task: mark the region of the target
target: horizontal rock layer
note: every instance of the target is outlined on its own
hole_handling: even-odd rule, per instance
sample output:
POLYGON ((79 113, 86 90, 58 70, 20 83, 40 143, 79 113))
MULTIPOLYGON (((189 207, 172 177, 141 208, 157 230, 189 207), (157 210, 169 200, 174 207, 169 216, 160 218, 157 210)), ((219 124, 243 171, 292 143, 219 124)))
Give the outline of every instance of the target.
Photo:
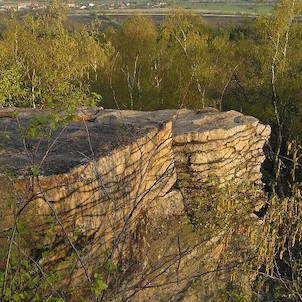
MULTIPOLYGON (((143 271, 146 284, 157 284, 156 271, 163 279, 163 270, 172 258, 167 256, 170 252, 178 259, 182 229, 175 238, 164 235, 172 242, 165 242, 165 247, 152 247, 146 236, 156 230, 161 223, 175 217, 184 217, 184 206, 189 208, 208 184, 225 184, 229 182, 261 185, 261 164, 264 159, 262 148, 270 133, 270 127, 259 124, 257 119, 245 116, 235 111, 224 112, 212 111, 167 110, 150 112, 124 111, 83 108, 77 110, 72 122, 66 124, 68 113, 58 113, 55 120, 62 120, 61 124, 53 126, 53 119, 46 111, 30 110, 0 110, 0 197, 4 200, 16 200, 18 212, 25 216, 34 231, 30 234, 31 248, 47 246, 50 240, 46 235, 50 228, 49 217, 54 217, 56 236, 61 239, 68 236, 77 242, 85 238, 85 252, 79 267, 70 276, 72 287, 84 272, 83 266, 87 268, 88 274, 92 274, 96 263, 104 258, 104 252, 109 249, 123 276, 113 282, 120 283, 119 289, 129 288, 125 291, 136 302, 142 296, 156 295, 156 290, 146 288, 143 294, 133 285, 143 271), (157 265, 165 259, 165 265, 157 265)), ((193 267, 196 248, 191 247, 182 257, 182 264, 173 263, 168 268, 175 273, 166 275, 169 280, 177 275, 184 280, 177 285, 179 294, 188 284, 186 274, 203 269, 197 265, 188 273, 184 267, 187 260, 193 267)), ((202 246, 193 240, 191 244, 199 249, 199 259, 219 259, 220 247, 215 240, 211 241, 215 246, 202 246)), ((0 205, 0 229, 9 229, 15 219, 6 202, 0 205)), ((175 287, 170 286, 155 301, 166 301, 175 291, 175 287)), ((0 243, 6 242, 6 238, 0 235, 0 243)), ((49 262, 57 260, 55 254, 49 262)), ((154 242, 164 236, 159 234, 154 242)))

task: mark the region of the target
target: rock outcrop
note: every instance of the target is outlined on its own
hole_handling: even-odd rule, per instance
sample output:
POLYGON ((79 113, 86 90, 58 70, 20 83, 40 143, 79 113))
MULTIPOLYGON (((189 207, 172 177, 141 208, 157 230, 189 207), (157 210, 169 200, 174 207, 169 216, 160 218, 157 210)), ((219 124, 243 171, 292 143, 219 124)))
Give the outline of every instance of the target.
MULTIPOLYGON (((63 259, 68 253, 59 254, 57 250, 76 252, 76 267, 69 276, 67 291, 79 287, 80 282, 93 275, 98 266, 101 270, 106 282, 111 285, 113 295, 121 297, 123 301, 173 301, 181 298, 187 301, 195 301, 198 297, 188 294, 190 285, 207 272, 216 271, 223 248, 215 237, 206 240, 193 232, 185 212, 198 200, 201 191, 209 184, 224 186, 230 183, 261 186, 261 164, 264 159, 262 148, 270 133, 270 127, 259 124, 257 119, 245 116, 235 111, 223 112, 211 111, 167 110, 151 112, 121 111, 84 108, 78 110, 71 123, 65 123, 70 118, 63 112, 49 119, 47 112, 34 110, 0 111, 0 195, 2 200, 14 200, 15 212, 4 201, 0 206, 0 230, 9 230, 18 214, 27 224, 29 230, 26 235, 31 243, 23 248, 35 254, 36 260, 47 268, 63 259), (37 255, 49 245, 55 246, 48 257, 37 255), (104 264, 111 260, 118 272, 104 269, 104 264)), ((3 231, 0 235, 1 244, 5 244, 6 240, 3 231)), ((77 293, 69 296, 70 301, 78 299, 77 293)), ((212 295, 205 291, 201 293, 210 300, 212 295)), ((250 212, 260 206, 256 201, 250 212)), ((207 279, 212 281, 213 277, 209 272, 207 279)), ((85 296, 85 290, 77 290, 85 296)), ((4 266, 4 261, 0 261, 0 266, 4 266)))

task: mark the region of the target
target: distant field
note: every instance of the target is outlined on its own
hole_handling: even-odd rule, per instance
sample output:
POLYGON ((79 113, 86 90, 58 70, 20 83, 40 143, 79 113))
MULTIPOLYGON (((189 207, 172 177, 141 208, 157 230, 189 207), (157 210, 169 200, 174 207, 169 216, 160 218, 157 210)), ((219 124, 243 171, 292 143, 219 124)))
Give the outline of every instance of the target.
POLYGON ((105 7, 101 8, 100 7, 88 10, 75 10, 70 13, 84 14, 91 13, 96 14, 115 15, 113 14, 126 15, 137 14, 137 13, 153 15, 162 14, 168 14, 171 10, 176 9, 180 9, 191 10, 203 14, 201 13, 226 14, 244 14, 255 15, 259 14, 268 13, 273 10, 274 4, 272 3, 249 2, 237 0, 222 2, 216 2, 210 1, 204 2, 198 1, 194 2, 186 1, 176 1, 172 3, 167 2, 167 7, 152 7, 140 6, 139 1, 137 7, 133 7, 121 8, 117 7, 114 9, 109 9, 105 7))
MULTIPOLYGON (((137 6, 133 7, 109 9, 106 7, 105 3, 109 3, 105 0, 93 1, 96 5, 92 8, 80 10, 81 9, 69 9, 68 12, 69 17, 66 23, 66 27, 71 30, 77 29, 95 20, 96 18, 102 20, 101 28, 105 28, 109 26, 114 26, 124 20, 129 16, 135 14, 141 14, 148 15, 157 22, 161 22, 172 10, 181 9, 193 11, 201 16, 210 23, 216 25, 225 25, 240 21, 245 17, 254 17, 260 14, 272 12, 274 4, 265 2, 250 2, 238 0, 213 1, 207 0, 207 2, 195 0, 188 1, 182 0, 168 0, 162 1, 167 3, 167 7, 151 7, 153 2, 150 0, 150 4, 149 7, 146 6, 147 0, 136 0, 137 6)), ((0 12, 0 31, 4 29, 2 20, 9 15, 9 12, 0 12)))
POLYGON ((235 14, 233 15, 244 14, 255 15, 259 14, 268 13, 273 10, 273 6, 243 5, 236 4, 230 5, 226 5, 219 3, 204 3, 199 5, 195 8, 185 8, 181 7, 159 8, 149 9, 145 8, 137 9, 122 9, 106 10, 108 9, 88 11, 78 10, 71 11, 69 14, 88 15, 86 14, 99 15, 130 15, 134 14, 157 15, 167 15, 172 11, 176 9, 181 9, 190 10, 196 13, 201 14, 235 14))
POLYGON ((238 14, 242 13, 257 14, 266 13, 272 11, 273 7, 272 5, 247 4, 234 3, 230 4, 230 3, 226 4, 220 3, 213 3, 207 2, 209 3, 196 3, 196 5, 192 5, 191 8, 199 11, 206 12, 212 12, 233 13, 238 14))
MULTIPOLYGON (((78 28, 95 20, 96 18, 102 21, 100 30, 104 29, 109 26, 115 26, 120 23, 126 20, 131 14, 120 14, 116 13, 111 15, 80 15, 74 14, 68 16, 67 25, 68 29, 72 30, 78 28)), ((243 22, 245 18, 253 18, 256 16, 249 16, 230 14, 201 14, 201 17, 210 24, 214 26, 227 26, 235 24, 233 23, 243 22)), ((161 14, 157 13, 155 14, 147 14, 157 23, 161 23, 164 19, 168 13, 161 14)))
MULTIPOLYGON (((266 13, 272 11, 275 2, 272 0, 268 2, 265 0, 260 1, 258 0, 191 0, 160 0, 162 1, 154 0, 125 0, 124 2, 115 0, 98 0, 90 1, 94 6, 83 5, 81 0, 75 0, 75 7, 67 9, 69 14, 111 14, 131 14, 136 13, 149 14, 151 15, 168 13, 172 9, 179 8, 189 10, 193 10, 199 13, 228 14, 251 14, 249 15, 266 13)), ((0 0, 0 5, 3 7, 10 2, 26 2, 21 0, 0 0)), ((41 0, 37 2, 45 2, 41 0)))
MULTIPOLYGON (((167 0, 167 7, 144 7, 138 8, 131 7, 123 8, 107 9, 104 7, 103 9, 77 10, 70 12, 70 18, 73 24, 81 24, 85 23, 89 20, 93 20, 93 18, 97 18, 103 20, 102 27, 105 27, 116 24, 123 21, 129 16, 135 14, 142 14, 151 16, 156 22, 161 22, 165 16, 169 14, 176 9, 181 9, 193 11, 202 16, 205 20, 214 25, 225 25, 240 21, 245 17, 254 17, 257 15, 271 12, 273 9, 273 4, 264 2, 249 2, 237 0, 230 0, 215 2, 208 0, 207 2, 197 1, 171 1, 167 0)), ((138 0, 137 3, 139 5, 147 2, 142 0, 138 0)))
POLYGON ((274 3, 270 2, 262 1, 263 2, 257 1, 231 0, 227 0, 213 1, 209 0, 203 1, 193 1, 195 0, 189 1, 179 0, 174 2, 174 4, 169 4, 172 6, 174 5, 188 9, 196 9, 202 11, 212 12, 237 13, 264 13, 269 12, 274 8, 274 3))

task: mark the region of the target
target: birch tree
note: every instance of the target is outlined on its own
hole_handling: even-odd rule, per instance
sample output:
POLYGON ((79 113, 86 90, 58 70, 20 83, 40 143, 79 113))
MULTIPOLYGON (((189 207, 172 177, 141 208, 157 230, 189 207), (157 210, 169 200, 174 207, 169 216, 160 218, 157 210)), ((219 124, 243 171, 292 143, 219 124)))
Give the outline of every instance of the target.
POLYGON ((73 106, 85 103, 90 93, 90 83, 89 74, 97 68, 96 64, 101 64, 104 56, 101 45, 95 40, 93 35, 86 29, 76 33, 70 33, 63 27, 64 16, 54 13, 53 8, 49 13, 35 17, 31 15, 27 15, 20 19, 13 17, 7 21, 7 30, 4 31, 0 46, 4 51, 0 53, 0 87, 8 86, 14 89, 1 89, 0 102, 5 106, 12 105, 19 106, 44 107, 73 106))

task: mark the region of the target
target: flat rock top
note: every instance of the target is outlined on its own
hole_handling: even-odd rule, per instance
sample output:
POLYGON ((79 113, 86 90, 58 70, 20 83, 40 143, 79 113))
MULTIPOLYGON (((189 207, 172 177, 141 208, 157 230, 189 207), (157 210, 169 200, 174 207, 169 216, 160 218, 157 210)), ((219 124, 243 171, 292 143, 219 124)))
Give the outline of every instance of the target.
MULTIPOLYGON (((210 108, 198 111, 182 110, 164 110, 151 112, 131 111, 106 110, 98 108, 79 108, 76 112, 72 122, 66 124, 62 124, 57 128, 51 131, 52 136, 48 137, 51 123, 48 118, 49 112, 30 109, 6 109, 0 110, 0 175, 10 171, 19 176, 30 175, 32 166, 39 166, 40 173, 44 175, 58 174, 67 172, 76 166, 87 163, 93 157, 98 158, 105 155, 118 148, 132 143, 138 138, 144 136, 152 129, 157 128, 161 129, 166 122, 173 121, 173 136, 194 132, 202 133, 218 129, 228 130, 241 125, 258 123, 258 120, 252 117, 246 117, 236 111, 220 112, 210 108), (40 133, 37 138, 35 131, 40 133)), ((67 113, 58 113, 61 119, 66 117, 67 113)))
POLYGON ((142 126, 151 125, 155 126, 168 121, 173 121, 173 132, 174 136, 192 132, 197 132, 202 133, 206 131, 219 130, 228 130, 239 126, 240 125, 255 125, 258 123, 258 119, 250 116, 246 116, 234 110, 225 112, 220 112, 212 108, 203 108, 205 109, 194 111, 185 109, 177 110, 162 110, 150 112, 136 111, 131 111, 103 110, 96 113, 97 118, 95 119, 100 123, 109 123, 113 122, 118 123, 124 123, 142 126))

